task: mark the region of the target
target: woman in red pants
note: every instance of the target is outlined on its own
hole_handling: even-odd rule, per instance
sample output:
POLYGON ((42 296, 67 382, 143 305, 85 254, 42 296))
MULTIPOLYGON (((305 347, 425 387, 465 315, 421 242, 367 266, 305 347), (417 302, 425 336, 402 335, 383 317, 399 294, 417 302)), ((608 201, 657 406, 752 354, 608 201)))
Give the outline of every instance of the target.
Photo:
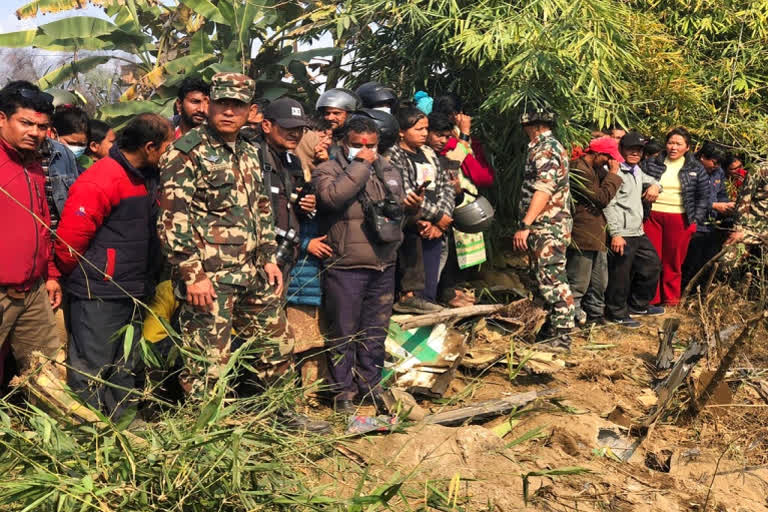
POLYGON ((678 305, 681 293, 682 265, 685 259, 691 237, 696 231, 696 224, 704 221, 710 206, 709 184, 706 171, 691 151, 691 134, 684 128, 680 127, 672 130, 666 135, 666 147, 660 154, 643 162, 643 171, 660 182, 662 190, 657 197, 644 197, 645 214, 644 231, 656 249, 662 264, 662 269, 656 295, 650 304, 678 305))

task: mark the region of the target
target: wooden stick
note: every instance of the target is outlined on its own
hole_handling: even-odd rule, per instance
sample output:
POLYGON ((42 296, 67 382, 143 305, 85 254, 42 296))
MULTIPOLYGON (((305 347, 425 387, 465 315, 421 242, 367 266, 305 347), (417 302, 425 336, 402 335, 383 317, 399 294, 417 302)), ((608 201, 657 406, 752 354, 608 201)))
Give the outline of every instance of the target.
POLYGON ((706 270, 716 262, 729 250, 730 246, 725 246, 696 273, 687 285, 685 289, 682 294, 680 301, 681 304, 685 302, 691 291, 697 282, 702 276, 706 270))
POLYGON ((726 374, 745 345, 746 340, 750 338, 759 321, 768 317, 768 309, 750 318, 745 322, 745 326, 739 336, 731 345, 726 353, 721 360, 717 369, 706 387, 699 396, 691 401, 691 408, 694 416, 706 406, 708 401, 720 382, 726 374))
POLYGON ((490 315, 503 310, 508 305, 502 304, 494 304, 492 305, 476 305, 457 308, 447 308, 438 312, 409 317, 401 320, 396 320, 400 325, 403 330, 409 330, 415 328, 433 325, 463 318, 482 315, 490 315))

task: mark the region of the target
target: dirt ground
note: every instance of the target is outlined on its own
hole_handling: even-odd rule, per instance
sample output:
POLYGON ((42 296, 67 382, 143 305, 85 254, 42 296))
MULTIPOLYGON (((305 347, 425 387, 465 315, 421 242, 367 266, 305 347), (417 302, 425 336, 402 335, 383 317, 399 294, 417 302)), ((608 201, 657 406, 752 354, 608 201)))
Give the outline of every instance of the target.
MULTIPOLYGON (((571 353, 556 355, 567 363, 562 370, 547 374, 520 373, 512 381, 505 363, 480 372, 460 371, 448 395, 454 402, 444 406, 424 399, 419 403, 431 412, 478 400, 497 398, 509 393, 556 388, 558 400, 541 400, 486 423, 452 428, 432 425, 414 425, 399 433, 372 435, 345 442, 341 448, 348 463, 384 481, 408 474, 410 483, 391 503, 396 510, 510 510, 693 511, 768 511, 768 405, 738 372, 728 377, 724 405, 710 404, 698 414, 690 413, 687 386, 679 389, 666 413, 644 433, 627 429, 632 419, 645 415, 655 403, 653 362, 658 348, 657 330, 665 318, 679 317, 682 323, 676 342, 678 356, 692 337, 701 337, 705 324, 739 321, 740 312, 727 305, 712 308, 705 318, 692 311, 672 311, 661 317, 644 319, 640 330, 607 325, 576 336, 571 353), (620 462, 621 449, 606 449, 597 442, 600 429, 611 429, 619 443, 636 446, 627 462, 620 462), (544 473, 530 475, 525 493, 523 475, 533 472, 544 473), (563 470, 564 475, 551 474, 551 470, 563 470)), ((734 368, 749 368, 751 377, 768 378, 768 354, 768 338, 762 329, 749 343, 748 351, 737 359, 734 368)), ((718 359, 714 353, 700 361, 693 374, 693 382, 707 369, 714 370, 718 359)), ((343 473, 343 464, 334 470, 343 473)))

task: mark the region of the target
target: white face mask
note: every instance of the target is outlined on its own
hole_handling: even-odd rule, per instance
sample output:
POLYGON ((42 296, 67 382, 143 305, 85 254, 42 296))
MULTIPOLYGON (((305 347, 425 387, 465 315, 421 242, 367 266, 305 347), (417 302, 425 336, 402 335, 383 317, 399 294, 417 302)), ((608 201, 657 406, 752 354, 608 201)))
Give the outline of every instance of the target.
POLYGON ((382 106, 380 107, 376 107, 372 110, 374 110, 382 111, 388 114, 391 114, 391 108, 388 106, 382 106))
MULTIPOLYGON (((363 148, 348 147, 348 158, 351 162, 354 159, 363 148)), ((374 151, 373 149, 374 153, 376 153, 375 149, 374 151)))
POLYGON ((74 154, 75 158, 78 158, 83 155, 86 149, 86 146, 68 145, 66 145, 69 150, 74 154))
POLYGON ((363 148, 349 147, 348 150, 348 158, 350 161, 354 159, 357 155, 363 148))

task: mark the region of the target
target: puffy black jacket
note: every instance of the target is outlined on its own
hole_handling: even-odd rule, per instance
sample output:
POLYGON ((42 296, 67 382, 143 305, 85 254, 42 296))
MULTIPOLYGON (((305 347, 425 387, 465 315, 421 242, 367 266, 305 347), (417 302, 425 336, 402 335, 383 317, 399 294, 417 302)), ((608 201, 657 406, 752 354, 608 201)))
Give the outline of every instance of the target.
MULTIPOLYGON (((690 151, 684 156, 685 162, 678 175, 680 181, 683 199, 683 203, 688 223, 703 224, 711 207, 710 192, 710 185, 706 170, 690 151)), ((648 159, 641 163, 641 170, 658 181, 666 170, 665 160, 667 155, 666 149, 654 158, 648 159)), ((643 201, 644 218, 649 218, 651 207, 651 203, 643 201)))
POLYGON ((155 192, 157 185, 156 171, 148 169, 137 169, 130 164, 115 145, 110 152, 110 157, 99 160, 78 178, 70 190, 59 225, 55 247, 57 262, 63 274, 67 275, 66 286, 67 292, 79 297, 109 299, 126 298, 126 292, 136 297, 151 296, 154 265, 161 261, 155 226, 156 212, 155 192), (82 255, 91 265, 80 260, 70 247, 82 255))

